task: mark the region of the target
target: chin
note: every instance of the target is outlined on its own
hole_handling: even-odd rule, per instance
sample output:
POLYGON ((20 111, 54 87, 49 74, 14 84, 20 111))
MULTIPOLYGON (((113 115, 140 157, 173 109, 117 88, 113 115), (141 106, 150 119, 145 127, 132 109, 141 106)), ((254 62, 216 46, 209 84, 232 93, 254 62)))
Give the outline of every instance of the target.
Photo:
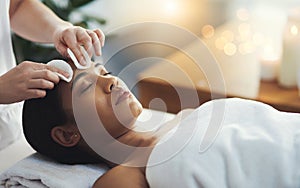
POLYGON ((142 106, 138 100, 134 97, 129 100, 125 101, 124 101, 120 104, 117 106, 113 106, 113 109, 115 116, 120 123, 124 126, 128 128, 132 128, 131 127, 135 122, 140 114, 141 114, 143 109, 142 106))
POLYGON ((139 118, 137 117, 142 113, 143 109, 142 105, 141 104, 136 98, 137 97, 133 97, 133 99, 129 106, 130 106, 130 109, 132 114, 135 118, 139 118))
POLYGON ((137 103, 131 103, 130 105, 130 109, 132 114, 134 118, 138 118, 138 117, 142 112, 143 108, 142 108, 141 104, 137 103))

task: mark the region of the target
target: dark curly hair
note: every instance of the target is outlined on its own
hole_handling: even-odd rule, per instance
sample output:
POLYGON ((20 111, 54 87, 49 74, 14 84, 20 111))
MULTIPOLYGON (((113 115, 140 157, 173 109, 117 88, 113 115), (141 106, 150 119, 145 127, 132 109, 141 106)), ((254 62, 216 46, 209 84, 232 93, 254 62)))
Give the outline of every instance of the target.
POLYGON ((96 163, 103 162, 99 156, 92 152, 88 151, 78 144, 72 147, 65 147, 57 143, 52 139, 51 134, 51 130, 56 126, 65 124, 68 121, 67 116, 62 107, 61 97, 59 95, 59 91, 56 85, 53 90, 48 90, 46 97, 43 98, 26 100, 24 103, 23 112, 23 128, 24 134, 28 143, 38 152, 42 154, 59 162, 67 164, 75 164, 96 163))

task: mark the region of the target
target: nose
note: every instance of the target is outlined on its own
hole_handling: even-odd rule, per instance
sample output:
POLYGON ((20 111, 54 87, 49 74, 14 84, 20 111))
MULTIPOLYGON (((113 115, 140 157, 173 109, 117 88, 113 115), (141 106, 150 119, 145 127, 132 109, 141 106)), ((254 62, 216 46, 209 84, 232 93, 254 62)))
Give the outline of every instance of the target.
POLYGON ((100 84, 102 81, 102 87, 105 93, 111 93, 113 88, 116 86, 117 86, 117 78, 112 76, 99 76, 102 78, 98 81, 100 81, 100 84))

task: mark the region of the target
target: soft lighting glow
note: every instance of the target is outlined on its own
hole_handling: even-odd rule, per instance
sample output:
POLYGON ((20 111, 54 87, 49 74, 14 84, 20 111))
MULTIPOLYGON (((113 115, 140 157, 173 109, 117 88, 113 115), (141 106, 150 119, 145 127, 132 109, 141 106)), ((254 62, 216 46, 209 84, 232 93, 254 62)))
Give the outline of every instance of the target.
POLYGON ((223 50, 225 45, 227 44, 225 43, 228 43, 227 39, 224 37, 220 37, 216 39, 215 44, 216 48, 220 50, 223 50))
POLYGON ((255 33, 252 38, 254 44, 258 46, 264 43, 264 35, 260 33, 255 33))
POLYGON ((210 25, 205 25, 204 27, 203 25, 202 32, 203 37, 208 38, 212 38, 214 35, 214 31, 215 33, 214 27, 210 25))
POLYGON ((246 9, 242 8, 236 11, 238 12, 236 14, 239 20, 244 21, 250 20, 249 19, 249 11, 246 9))
POLYGON ((229 42, 232 42, 234 39, 234 33, 232 31, 226 30, 222 32, 222 37, 227 38, 225 39, 229 42))
POLYGON ((245 43, 241 43, 241 45, 240 43, 238 49, 241 54, 243 55, 247 54, 245 43))
POLYGON ((237 48, 235 44, 231 43, 227 43, 224 47, 224 53, 229 56, 231 56, 235 55, 235 54, 237 50, 237 48))
POLYGON ((246 23, 243 23, 239 25, 238 29, 241 36, 248 36, 251 32, 251 28, 250 24, 246 23))
POLYGON ((245 42, 252 39, 252 36, 251 25, 247 23, 243 23, 238 26, 239 35, 236 36, 236 40, 239 42, 245 42))
POLYGON ((294 35, 298 35, 298 33, 299 31, 297 26, 295 25, 293 25, 290 29, 291 34, 294 35))
POLYGON ((248 53, 253 53, 255 51, 255 47, 253 43, 250 41, 246 41, 244 44, 245 52, 248 53))
POLYGON ((278 59, 278 55, 276 55, 274 47, 271 45, 269 44, 265 46, 264 47, 262 58, 266 60, 276 60, 278 59))
POLYGON ((170 13, 174 13, 178 10, 178 6, 179 7, 177 2, 173 0, 170 0, 166 2, 165 7, 167 12, 170 13))

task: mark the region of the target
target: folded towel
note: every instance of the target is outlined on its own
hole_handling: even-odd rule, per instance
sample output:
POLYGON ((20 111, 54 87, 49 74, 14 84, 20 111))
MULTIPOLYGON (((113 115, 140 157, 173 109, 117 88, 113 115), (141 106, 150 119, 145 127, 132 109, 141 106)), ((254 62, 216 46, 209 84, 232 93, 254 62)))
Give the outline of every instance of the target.
POLYGON ((60 164, 53 161, 36 153, 35 153, 20 161, 4 172, 0 176, 0 187, 21 187, 40 188, 44 187, 59 188, 66 188, 70 187, 74 188, 78 187, 83 188, 93 187, 92 186, 96 179, 106 172, 109 168, 105 164, 95 165, 70 165, 60 164))

